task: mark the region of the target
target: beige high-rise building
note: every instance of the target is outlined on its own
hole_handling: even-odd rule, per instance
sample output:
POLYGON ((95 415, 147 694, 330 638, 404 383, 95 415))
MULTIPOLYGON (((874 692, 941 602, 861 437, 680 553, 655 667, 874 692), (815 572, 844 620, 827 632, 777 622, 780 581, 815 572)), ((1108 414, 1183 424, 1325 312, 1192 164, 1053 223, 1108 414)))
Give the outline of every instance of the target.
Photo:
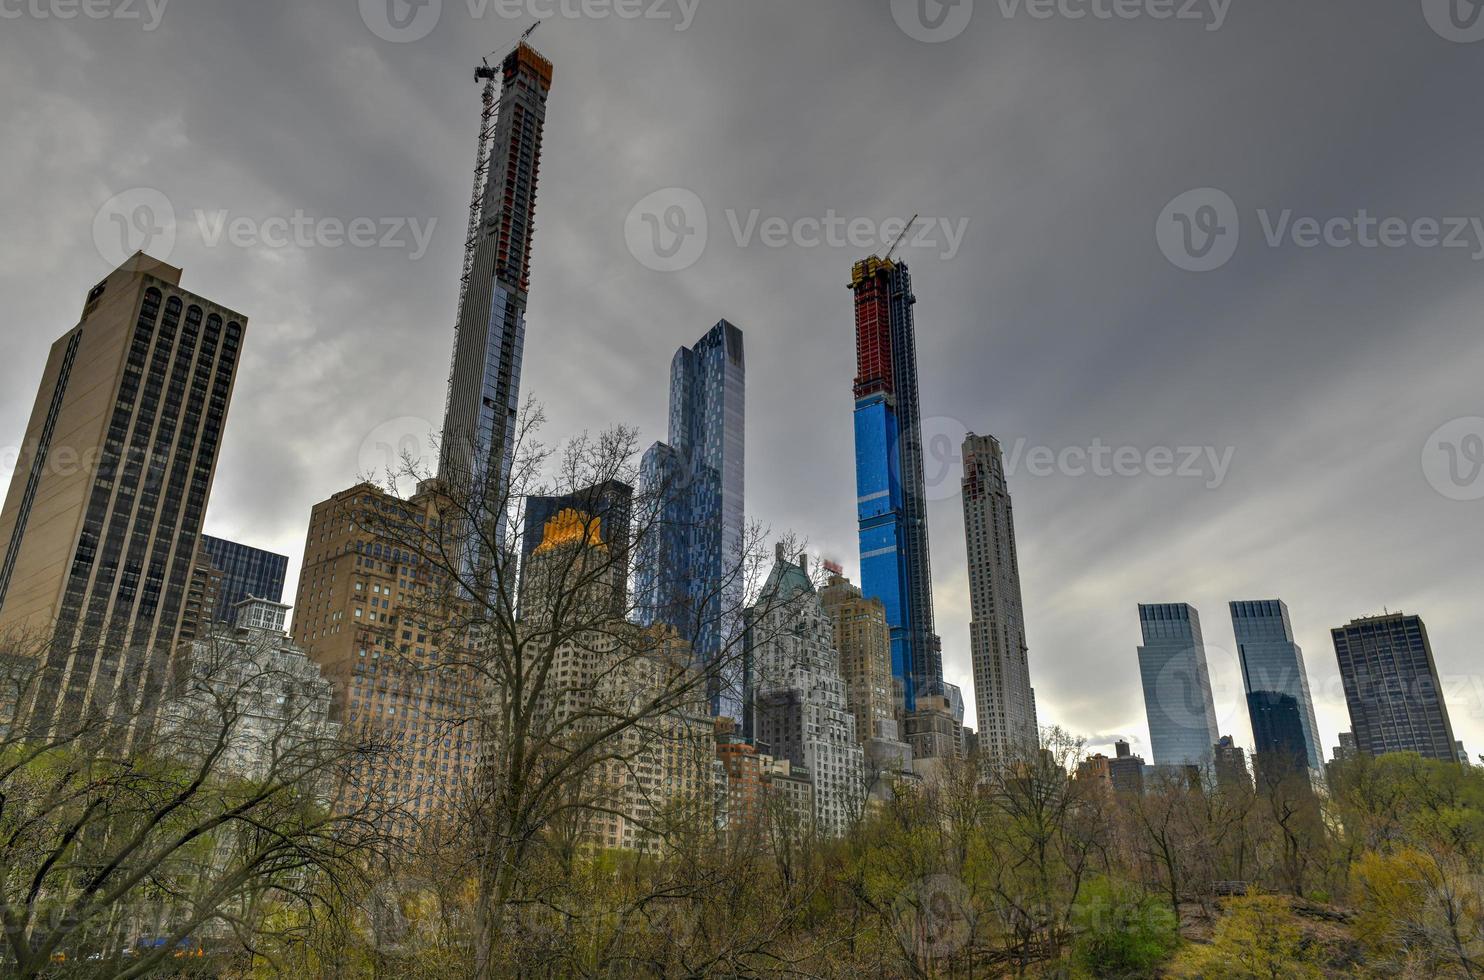
POLYGON ((159 693, 178 636, 246 329, 246 317, 180 287, 181 270, 139 252, 87 292, 80 320, 51 347, 0 521, 0 636, 39 655, 38 637, 48 640, 46 681, 37 703, 56 704, 59 692, 69 715, 84 710, 113 712, 117 718, 150 706, 159 693))
POLYGON ((1031 685, 1012 503, 1008 489, 1000 443, 995 437, 968 434, 962 446, 963 470, 962 493, 971 610, 970 644, 980 752, 989 764, 1034 759, 1040 745, 1034 691, 1031 685))
POLYGON ((820 599, 833 624, 836 647, 840 654, 840 672, 847 686, 847 704, 855 719, 855 730, 859 739, 897 737, 891 664, 890 631, 882 602, 876 598, 865 598, 859 588, 832 569, 827 586, 820 590, 820 599))
MULTIPOLYGON (((645 851, 660 849, 664 828, 676 820, 695 828, 714 819, 716 738, 703 676, 692 664, 692 646, 666 626, 641 627, 619 619, 607 620, 624 566, 611 561, 599 518, 568 507, 549 518, 523 573, 522 628, 539 637, 551 626, 553 602, 575 603, 581 611, 565 613, 566 622, 592 626, 573 630, 551 651, 543 711, 529 738, 551 744, 560 754, 584 747, 602 760, 587 770, 580 793, 588 802, 575 810, 574 830, 581 839, 596 846, 645 851), (629 723, 606 735, 621 719, 629 723)), ((539 650, 549 641, 540 637, 534 645, 539 650)))
POLYGON ((433 485, 404 500, 364 482, 312 507, 298 587, 292 635, 334 685, 334 715, 355 737, 392 748, 355 774, 345 793, 362 792, 399 803, 407 815, 394 830, 410 834, 420 819, 450 812, 473 774, 477 749, 474 724, 465 723, 477 715, 479 685, 461 647, 443 644, 448 632, 427 619, 429 596, 443 594, 444 584, 414 546, 420 528, 438 527, 440 498, 433 485))

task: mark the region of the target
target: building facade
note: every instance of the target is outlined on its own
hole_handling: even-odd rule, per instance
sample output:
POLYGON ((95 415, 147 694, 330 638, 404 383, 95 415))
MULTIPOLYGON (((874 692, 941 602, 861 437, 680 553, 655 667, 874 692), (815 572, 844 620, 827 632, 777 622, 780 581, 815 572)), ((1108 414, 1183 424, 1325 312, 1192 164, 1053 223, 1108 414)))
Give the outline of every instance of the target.
MULTIPOLYGON (((311 771, 336 739, 341 725, 331 719, 332 686, 304 651, 295 645, 283 629, 288 606, 255 598, 237 604, 234 626, 217 623, 210 635, 197 640, 181 663, 181 676, 162 712, 162 744, 174 751, 200 755, 213 750, 219 737, 226 744, 214 773, 252 780, 294 778, 294 773, 311 771)), ((316 786, 321 797, 335 789, 330 785, 316 786)))
POLYGON ((572 811, 579 837, 598 846, 644 851, 660 850, 673 820, 697 828, 714 816, 716 743, 715 724, 708 710, 703 674, 693 665, 690 644, 664 626, 641 627, 611 615, 613 593, 622 586, 605 574, 611 560, 598 517, 566 507, 546 521, 524 582, 522 627, 535 637, 536 658, 550 655, 542 707, 530 733, 530 743, 552 745, 559 753, 593 751, 601 761, 583 773, 581 794, 589 803, 572 811), (549 650, 545 647, 559 597, 572 631, 549 650), (568 618, 575 603, 587 610, 568 618), (622 720, 621 730, 605 734, 622 720))
POLYGON ((1449 715, 1425 625, 1419 616, 1394 613, 1354 620, 1331 631, 1343 683, 1357 751, 1374 756, 1395 752, 1417 752, 1425 758, 1460 762, 1449 715))
POLYGON ((180 629, 246 330, 244 316, 180 287, 181 270, 138 253, 88 291, 79 322, 52 345, 0 521, 0 631, 17 629, 51 637, 39 704, 71 714, 101 710, 122 718, 150 708, 159 694, 180 629))
POLYGON ((905 710, 914 710, 916 697, 943 694, 941 643, 934 630, 931 575, 922 452, 912 283, 907 265, 873 257, 854 264, 852 278, 856 330, 857 372, 853 390, 860 559, 863 593, 882 600, 891 629, 893 672, 901 680, 905 710))
POLYGON ((719 737, 716 747, 721 785, 717 811, 717 824, 733 842, 790 839, 798 839, 814 830, 816 816, 813 783, 806 768, 759 751, 757 747, 735 736, 719 737))
POLYGON ((842 836, 863 810, 869 789, 863 755, 849 705, 830 618, 808 576, 807 559, 801 556, 796 564, 785 558, 780 545, 774 566, 756 604, 745 612, 745 643, 753 680, 748 687, 755 742, 775 757, 805 768, 812 779, 816 826, 825 835, 842 836))
POLYGON ((1109 775, 1115 791, 1136 794, 1142 794, 1144 788, 1145 760, 1140 756, 1132 754, 1129 742, 1119 739, 1115 744, 1115 757, 1108 762, 1109 775))
POLYGON ((1192 606, 1183 603, 1139 604, 1143 644, 1137 649, 1155 766, 1177 767, 1192 766, 1208 768, 1212 762, 1218 731, 1199 614, 1192 606))
POLYGON ((458 322, 440 451, 439 477, 447 486, 470 490, 472 500, 482 494, 503 535, 503 502, 513 458, 526 323, 532 241, 546 106, 553 75, 551 63, 523 41, 495 68, 480 69, 475 76, 488 82, 485 92, 488 111, 496 77, 500 80, 498 107, 491 120, 492 133, 481 131, 475 207, 472 212, 459 303, 458 322))
POLYGON ((286 556, 204 534, 201 539, 203 558, 222 575, 212 615, 216 622, 230 623, 234 621, 234 611, 239 603, 249 598, 265 599, 275 603, 282 601, 289 560, 286 556))
POLYGON ((419 820, 445 814, 468 785, 478 753, 474 726, 464 723, 476 714, 483 689, 470 668, 458 666, 469 654, 442 623, 426 619, 427 597, 444 589, 437 572, 410 543, 440 526, 440 497, 435 487, 426 487, 405 501, 369 484, 356 485, 312 507, 291 635, 333 684, 336 715, 356 737, 388 745, 392 751, 355 775, 347 791, 373 794, 397 804, 406 814, 394 831, 413 833, 419 820))
POLYGON ((1028 655, 1012 505, 1004 472, 1002 451, 997 438, 969 434, 962 446, 963 469, 962 492, 971 606, 970 643, 980 749, 990 759, 1011 761, 1031 758, 1039 748, 1039 732, 1028 666, 1028 655))
POLYGON ((1255 753, 1273 764, 1280 758, 1301 766, 1317 776, 1323 772, 1324 759, 1302 649, 1296 644, 1287 606, 1281 600, 1231 601, 1230 610, 1253 732, 1255 753))
POLYGON ((854 719, 857 736, 863 740, 873 738, 897 740, 898 728, 894 706, 889 628, 886 622, 884 608, 879 599, 868 598, 843 575, 834 572, 819 593, 821 603, 831 621, 835 643, 840 657, 840 672, 846 686, 848 707, 854 719))
POLYGON ((1251 773, 1248 768, 1246 754, 1243 748, 1237 744, 1232 736, 1224 735, 1219 738, 1214 748, 1214 763, 1217 785, 1224 789, 1233 790, 1251 790, 1253 786, 1251 773))
POLYGON ((638 603, 641 623, 668 625, 692 643, 697 664, 708 669, 712 710, 719 715, 742 721, 742 669, 737 647, 739 619, 743 601, 745 421, 745 358, 742 331, 723 319, 692 347, 679 349, 670 366, 669 443, 655 443, 642 457, 641 477, 647 508, 637 570, 638 603))
POLYGON ((627 616, 629 607, 627 573, 629 565, 631 515, 633 504, 633 488, 619 480, 611 480, 570 494, 551 496, 529 496, 525 500, 523 529, 520 547, 523 568, 530 557, 544 543, 546 526, 563 510, 572 510, 596 519, 601 540, 610 555, 614 567, 625 571, 614 592, 614 614, 620 617, 627 616))
POLYGON ((901 723, 902 737, 911 749, 913 773, 928 779, 937 774, 947 762, 963 758, 965 754, 965 730, 956 717, 951 702, 944 694, 919 697, 914 709, 903 713, 901 723))

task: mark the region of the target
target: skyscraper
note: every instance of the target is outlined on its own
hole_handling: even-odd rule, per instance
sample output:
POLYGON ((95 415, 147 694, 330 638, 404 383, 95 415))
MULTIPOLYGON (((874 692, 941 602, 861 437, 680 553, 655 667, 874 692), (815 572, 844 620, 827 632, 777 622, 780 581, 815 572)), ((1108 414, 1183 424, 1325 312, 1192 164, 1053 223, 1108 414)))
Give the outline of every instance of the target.
POLYGON ((715 665, 708 682, 714 712, 741 721, 741 658, 734 642, 743 598, 743 510, 745 446, 745 361, 742 331, 723 319, 692 347, 679 349, 671 363, 668 443, 656 443, 645 453, 640 470, 647 507, 657 512, 644 515, 637 576, 641 622, 667 624, 692 643, 698 665, 715 665))
POLYGON ((1287 606, 1280 599, 1230 602, 1230 610, 1253 730, 1255 753, 1270 767, 1276 756, 1300 762, 1315 775, 1322 774, 1324 761, 1303 654, 1295 641, 1287 606), (1288 715, 1287 699, 1291 700, 1292 717, 1288 715))
POLYGON ((892 633, 893 672, 903 681, 904 710, 912 711, 918 696, 944 694, 940 641, 934 631, 931 576, 922 453, 911 276, 906 265, 874 256, 853 265, 851 288, 854 295, 857 359, 854 414, 860 556, 863 593, 883 601, 892 633))
POLYGON ((1199 614, 1191 605, 1180 603, 1138 605, 1144 644, 1137 649, 1155 766, 1210 766, 1218 731, 1199 614))
POLYGON ((1417 752, 1426 758, 1459 762, 1456 743, 1425 625, 1419 616, 1393 613, 1357 619, 1342 627, 1331 629, 1357 750, 1373 756, 1394 752, 1417 752))
MULTIPOLYGON (((422 529, 439 526, 443 498, 424 488, 405 502, 372 484, 358 484, 313 506, 311 513, 298 585, 292 636, 334 685, 335 717, 345 724, 347 733, 387 746, 390 751, 369 756, 349 774, 347 793, 393 799, 407 811, 391 830, 411 834, 414 820, 447 811, 472 776, 478 748, 472 726, 461 723, 476 715, 481 687, 478 676, 467 665, 470 652, 461 642, 466 633, 427 617, 430 593, 437 595, 441 577, 418 550, 431 547, 422 529)), ((468 611, 451 609, 448 617, 457 624, 468 611)))
MULTIPOLYGON (((532 239, 546 103, 552 79, 552 64, 523 41, 505 58, 499 69, 479 68, 475 78, 485 80, 486 109, 480 135, 475 187, 459 304, 459 315, 442 438, 439 476, 447 485, 466 488, 495 508, 504 494, 513 456, 524 341, 532 239), (497 109, 493 104, 493 86, 497 71, 501 82, 497 109)), ((503 512, 493 515, 503 534, 503 512)))
MULTIPOLYGON (((602 542, 610 555, 614 571, 621 576, 627 576, 633 489, 622 481, 610 480, 566 495, 528 497, 525 502, 523 531, 520 544, 522 567, 526 567, 533 552, 543 544, 547 524, 563 510, 574 510, 596 520, 602 542)), ((621 617, 628 613, 628 582, 616 582, 613 599, 615 614, 621 617)))
POLYGON ((203 556, 221 575, 213 617, 219 624, 232 622, 236 605, 250 597, 278 603, 282 600, 289 557, 203 534, 201 541, 203 556))
POLYGON ((49 706, 61 703, 70 715, 85 710, 113 711, 120 718, 151 707, 161 689, 170 654, 176 644, 246 327, 246 317, 180 287, 181 270, 139 253, 127 260, 88 292, 79 321, 52 346, 0 521, 0 630, 13 627, 48 633, 53 638, 41 697, 49 706))
POLYGON ((1030 679, 1012 505, 1004 472, 1001 446, 994 437, 969 434, 962 446, 963 469, 962 492, 971 607, 970 640, 980 746, 984 755, 1004 761, 1031 757, 1039 747, 1039 735, 1030 679))

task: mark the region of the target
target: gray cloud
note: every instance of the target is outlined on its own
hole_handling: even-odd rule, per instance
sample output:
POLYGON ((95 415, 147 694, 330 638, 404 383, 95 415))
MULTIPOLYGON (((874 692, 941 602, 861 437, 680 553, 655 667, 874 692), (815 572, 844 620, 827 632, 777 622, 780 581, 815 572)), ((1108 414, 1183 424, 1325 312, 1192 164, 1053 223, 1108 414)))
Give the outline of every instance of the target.
MULTIPOLYGON (((543 163, 524 389, 547 402, 552 437, 623 421, 662 435, 669 356, 725 315, 749 338, 749 512, 854 563, 849 248, 737 246, 727 229, 727 210, 795 220, 836 213, 878 221, 920 213, 968 222, 962 249, 951 261, 913 249, 924 415, 1034 446, 1231 447, 1232 471, 1217 490, 1182 479, 1013 475, 1035 686, 1043 717, 1082 732, 1143 732, 1135 602, 1174 599, 1197 604, 1213 647, 1232 648, 1227 599, 1279 596, 1288 601, 1311 669, 1325 743, 1347 724, 1327 629, 1354 616, 1403 607, 1427 619, 1443 673, 1471 678, 1478 669, 1479 506, 1435 493, 1419 464, 1428 433, 1480 406, 1479 266, 1464 251, 1268 248, 1256 210, 1314 215, 1484 216, 1475 92, 1484 45, 1450 44, 1430 28, 1417 4, 1380 0, 1234 5, 1219 32, 1197 23, 1006 18, 999 3, 979 1, 962 35, 925 44, 899 30, 887 0, 702 0, 684 32, 672 20, 555 18, 535 38, 557 65, 543 163), (1243 240, 1229 264, 1203 275, 1177 270, 1155 246, 1155 218, 1178 193, 1208 185, 1228 192, 1241 211, 1243 240), (645 194, 678 185, 700 196, 712 230, 701 260, 679 273, 650 272, 627 252, 624 217, 645 194)), ((184 284, 252 317, 209 528, 299 556, 310 504, 354 481, 363 440, 391 419, 441 417, 479 98, 468 72, 485 52, 509 44, 528 21, 471 16, 465 0, 444 0, 436 29, 415 43, 388 43, 369 31, 354 3, 233 3, 169 3, 156 31, 125 20, 6 19, 0 26, 4 183, 0 281, 8 312, 0 380, 0 443, 19 438, 48 344, 75 320, 85 289, 107 270, 91 239, 95 210, 114 193, 140 186, 160 189, 175 208, 184 284), (376 248, 243 249, 203 243, 191 214, 198 209, 244 215, 437 220, 427 256, 376 248)), ((961 504, 950 492, 931 509, 938 616, 948 667, 970 694, 961 504)), ((1484 699, 1465 685, 1451 703, 1458 735, 1484 752, 1484 699)), ((1216 668, 1232 730, 1246 741, 1234 673, 1216 668)))

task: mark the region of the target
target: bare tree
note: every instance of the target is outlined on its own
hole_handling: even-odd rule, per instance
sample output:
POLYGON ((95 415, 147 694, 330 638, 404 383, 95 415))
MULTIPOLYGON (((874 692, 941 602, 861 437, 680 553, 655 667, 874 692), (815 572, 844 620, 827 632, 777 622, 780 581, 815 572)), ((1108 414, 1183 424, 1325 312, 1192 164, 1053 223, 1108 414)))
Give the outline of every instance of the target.
POLYGON ((479 764, 447 843, 468 853, 475 894, 472 973, 481 978, 496 974, 498 952, 515 914, 544 898, 537 867, 554 857, 569 859, 580 840, 612 845, 617 827, 647 848, 663 845, 662 802, 673 801, 676 791, 709 802, 713 794, 710 701, 719 694, 740 704, 742 692, 735 689, 745 651, 740 622, 744 598, 755 591, 765 569, 762 530, 749 528, 720 573, 689 582, 685 603, 665 604, 641 587, 640 554, 660 552, 649 544, 679 530, 668 502, 678 487, 640 481, 635 431, 619 427, 597 436, 579 435, 558 450, 538 442, 542 413, 529 404, 515 428, 511 470, 501 479, 443 473, 436 481, 411 457, 385 476, 389 489, 411 482, 436 499, 436 519, 416 521, 394 510, 371 509, 356 518, 380 538, 415 556, 422 572, 412 616, 435 637, 445 656, 433 670, 470 669, 481 681, 480 709, 468 717, 446 718, 444 724, 473 727, 479 735, 479 764), (525 515, 533 497, 562 502, 546 522, 527 531, 525 515), (720 639, 703 661, 686 640, 704 634, 720 639), (658 758, 668 770, 662 782, 653 771, 658 758))
POLYGON ((325 696, 305 696, 304 677, 253 655, 246 640, 216 634, 179 660, 188 670, 159 694, 158 710, 119 727, 117 711, 95 712, 71 724, 34 723, 37 692, 45 691, 43 645, 17 637, 5 638, 0 723, 0 873, 5 895, 0 921, 11 969, 20 977, 38 976, 63 959, 106 961, 115 977, 142 976, 186 949, 199 954, 204 931, 252 950, 259 924, 270 909, 315 907, 324 891, 353 888, 368 856, 383 845, 383 815, 374 799, 343 807, 327 795, 348 768, 379 748, 343 742, 333 725, 308 723, 309 712, 323 721, 325 696), (264 694, 286 698, 271 713, 258 710, 264 694), (123 945, 140 930, 155 938, 147 947, 123 945))

